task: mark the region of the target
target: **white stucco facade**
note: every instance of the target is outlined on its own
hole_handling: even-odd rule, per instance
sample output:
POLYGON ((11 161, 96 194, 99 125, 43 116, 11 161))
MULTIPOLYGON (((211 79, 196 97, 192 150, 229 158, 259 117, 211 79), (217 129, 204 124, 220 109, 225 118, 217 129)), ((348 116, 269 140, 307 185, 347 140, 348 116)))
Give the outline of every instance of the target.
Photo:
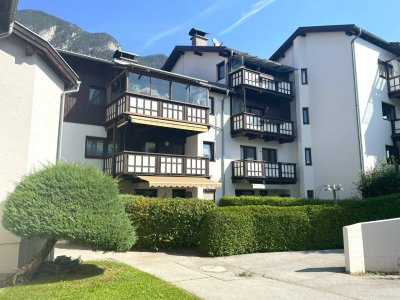
MULTIPOLYGON (((0 133, 3 138, 0 163, 0 203, 4 201, 9 193, 13 190, 15 184, 19 182, 22 176, 47 164, 55 163, 56 157, 60 103, 60 97, 64 87, 64 83, 38 54, 25 55, 25 43, 12 36, 0 41, 0 89, 1 93, 0 110, 0 117, 2 121, 0 128, 0 133)), ((20 253, 20 239, 6 231, 0 225, 0 273, 8 273, 14 271, 17 266, 30 256, 26 253, 20 253)), ((25 251, 31 251, 30 247, 24 247, 25 251)))

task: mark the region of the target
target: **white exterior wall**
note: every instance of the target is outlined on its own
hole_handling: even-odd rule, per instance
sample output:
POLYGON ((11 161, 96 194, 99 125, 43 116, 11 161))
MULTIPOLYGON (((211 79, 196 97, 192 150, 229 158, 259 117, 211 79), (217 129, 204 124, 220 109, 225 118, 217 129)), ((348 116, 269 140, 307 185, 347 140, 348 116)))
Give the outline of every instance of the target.
POLYGON ((217 81, 217 70, 216 65, 223 61, 227 62, 227 59, 221 56, 214 52, 206 52, 202 54, 202 56, 197 55, 192 52, 185 52, 185 54, 180 56, 180 57, 171 71, 171 72, 193 77, 206 80, 212 82, 226 83, 227 76, 219 81, 217 81))
MULTIPOLYGON (((0 203, 4 201, 7 194, 11 192, 22 176, 44 165, 55 162, 56 156, 58 121, 60 98, 64 84, 42 59, 37 55, 25 56, 25 44, 12 37, 0 40, 0 88, 1 92, 0 115, 2 122, 0 133, 3 139, 0 163, 0 176, 1 180, 0 191, 0 203)), ((6 231, 0 225, 0 273, 6 273, 13 272, 17 266, 20 257, 20 263, 24 263, 25 258, 30 257, 29 253, 19 253, 19 245, 20 239, 6 231)), ((27 252, 31 247, 25 247, 27 252)))
POLYGON ((394 55, 362 39, 357 39, 355 43, 356 64, 358 83, 359 107, 363 153, 364 169, 371 169, 376 165, 378 161, 386 159, 386 152, 385 145, 392 145, 391 133, 392 135, 391 122, 382 118, 382 101, 396 106, 396 115, 399 115, 400 107, 398 100, 391 100, 388 96, 387 80, 379 76, 378 63, 378 59, 382 61, 386 61, 396 58, 394 55))
POLYGON ((343 233, 345 256, 345 263, 346 271, 352 274, 356 274, 368 272, 389 272, 393 273, 399 271, 400 243, 400 218, 360 223, 343 227, 343 233))
POLYGON ((67 122, 63 122, 63 134, 61 152, 61 160, 63 161, 83 163, 92 164, 98 167, 103 171, 103 159, 85 158, 85 154, 86 138, 88 136, 94 137, 105 138, 107 135, 104 126, 99 126, 82 124, 67 122))
POLYGON ((347 36, 343 31, 334 33, 309 33, 304 37, 299 36, 294 40, 293 45, 280 62, 298 68, 295 78, 296 86, 296 100, 298 140, 298 150, 300 178, 300 195, 304 197, 308 189, 315 190, 315 196, 323 198, 332 198, 332 193, 323 191, 323 185, 330 184, 342 184, 344 189, 340 194, 341 198, 353 196, 357 192, 353 183, 357 181, 360 168, 360 162, 356 115, 352 62, 352 55, 350 43, 352 37, 347 36), (304 150, 308 146, 312 151, 312 166, 305 166, 304 159, 304 150), (302 107, 309 107, 310 125, 302 125, 302 107), (308 74, 308 85, 301 85, 300 68, 307 68, 308 74))

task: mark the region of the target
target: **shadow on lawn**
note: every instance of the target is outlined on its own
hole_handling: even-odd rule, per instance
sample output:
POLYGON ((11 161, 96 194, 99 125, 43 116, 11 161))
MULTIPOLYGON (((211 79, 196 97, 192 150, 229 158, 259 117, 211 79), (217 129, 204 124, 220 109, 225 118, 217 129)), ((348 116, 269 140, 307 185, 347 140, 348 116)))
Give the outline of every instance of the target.
MULTIPOLYGON (((104 273, 104 269, 97 266, 93 264, 80 264, 75 266, 74 266, 69 274, 46 275, 38 277, 34 277, 30 282, 23 284, 24 286, 45 284, 61 282, 62 281, 71 281, 84 279, 101 275, 104 273)), ((10 288, 14 286, 6 286, 10 288)), ((15 285, 16 287, 21 285, 15 285)))

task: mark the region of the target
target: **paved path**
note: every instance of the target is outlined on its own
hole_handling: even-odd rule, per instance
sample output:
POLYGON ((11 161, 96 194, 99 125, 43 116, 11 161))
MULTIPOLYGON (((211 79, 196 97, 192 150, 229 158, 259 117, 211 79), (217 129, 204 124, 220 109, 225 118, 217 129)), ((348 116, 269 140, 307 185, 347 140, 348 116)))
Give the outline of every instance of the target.
POLYGON ((75 257, 81 256, 83 260, 110 259, 122 262, 154 275, 164 280, 189 291, 205 299, 227 299, 231 300, 242 299, 345 299, 400 299, 400 276, 382 276, 372 275, 356 276, 344 274, 344 256, 342 250, 296 252, 263 253, 249 254, 218 258, 199 257, 197 252, 171 253, 160 253, 133 251, 125 253, 109 253, 95 252, 60 244, 55 248, 55 255, 65 255, 75 257))

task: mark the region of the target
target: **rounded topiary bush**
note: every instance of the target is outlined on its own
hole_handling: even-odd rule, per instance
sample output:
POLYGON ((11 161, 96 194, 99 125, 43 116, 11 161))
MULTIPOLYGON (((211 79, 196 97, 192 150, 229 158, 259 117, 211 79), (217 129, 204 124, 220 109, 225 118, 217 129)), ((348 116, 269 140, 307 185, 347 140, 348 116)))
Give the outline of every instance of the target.
POLYGON ((88 246, 95 250, 112 251, 128 251, 136 240, 135 232, 124 210, 124 206, 118 198, 118 182, 94 166, 84 165, 73 163, 59 163, 59 164, 47 166, 39 171, 24 177, 5 201, 2 224, 6 229, 19 236, 26 239, 42 238, 55 240, 64 239, 88 246))

